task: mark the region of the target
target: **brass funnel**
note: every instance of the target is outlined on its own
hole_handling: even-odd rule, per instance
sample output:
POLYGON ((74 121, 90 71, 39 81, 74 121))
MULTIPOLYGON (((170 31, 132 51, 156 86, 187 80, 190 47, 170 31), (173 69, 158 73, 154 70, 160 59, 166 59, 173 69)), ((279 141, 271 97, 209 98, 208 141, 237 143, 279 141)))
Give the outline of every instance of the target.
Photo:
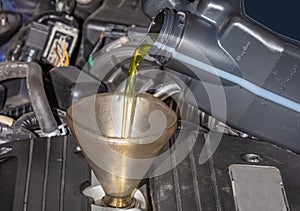
POLYGON ((102 200, 102 205, 111 207, 126 208, 134 206, 133 192, 140 182, 148 172, 155 158, 173 134, 177 125, 177 118, 175 112, 165 105, 163 102, 149 94, 139 94, 137 97, 131 136, 125 139, 121 139, 124 93, 107 93, 91 96, 83 99, 74 104, 67 112, 67 121, 68 125, 80 146, 88 163, 94 172, 106 195, 102 200))

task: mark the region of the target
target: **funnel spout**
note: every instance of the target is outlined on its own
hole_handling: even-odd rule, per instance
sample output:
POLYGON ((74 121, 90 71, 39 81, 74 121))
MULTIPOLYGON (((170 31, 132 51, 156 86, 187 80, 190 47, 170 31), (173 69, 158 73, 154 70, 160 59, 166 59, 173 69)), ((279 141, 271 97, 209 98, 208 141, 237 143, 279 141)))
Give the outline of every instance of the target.
POLYGON ((127 208, 133 208, 135 205, 135 199, 130 195, 126 197, 119 197, 111 196, 107 194, 102 198, 101 205, 105 207, 110 207, 127 208))

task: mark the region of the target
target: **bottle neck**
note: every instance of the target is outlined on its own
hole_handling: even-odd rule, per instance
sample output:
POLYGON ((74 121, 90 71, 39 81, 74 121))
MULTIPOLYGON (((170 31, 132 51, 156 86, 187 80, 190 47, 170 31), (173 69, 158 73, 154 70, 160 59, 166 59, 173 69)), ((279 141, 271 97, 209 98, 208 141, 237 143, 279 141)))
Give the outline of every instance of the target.
POLYGON ((176 49, 180 42, 182 37, 185 26, 186 21, 186 17, 185 13, 181 12, 177 12, 174 10, 164 9, 155 17, 151 24, 149 28, 148 33, 150 37, 153 41, 154 45, 150 53, 156 59, 163 64, 167 62, 171 58, 171 54, 169 51, 165 50, 164 46, 174 49, 176 49))

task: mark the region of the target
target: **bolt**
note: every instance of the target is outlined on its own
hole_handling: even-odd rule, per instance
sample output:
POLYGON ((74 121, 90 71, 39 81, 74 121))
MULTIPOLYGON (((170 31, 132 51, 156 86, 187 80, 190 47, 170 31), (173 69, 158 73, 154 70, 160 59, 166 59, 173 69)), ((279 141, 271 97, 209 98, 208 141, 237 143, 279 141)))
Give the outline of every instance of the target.
POLYGON ((82 151, 80 147, 78 146, 76 147, 75 148, 73 152, 76 153, 81 153, 82 151))
POLYGON ((247 154, 243 154, 241 157, 242 160, 248 162, 248 163, 257 164, 261 162, 263 160, 261 156, 256 154, 249 153, 247 154))

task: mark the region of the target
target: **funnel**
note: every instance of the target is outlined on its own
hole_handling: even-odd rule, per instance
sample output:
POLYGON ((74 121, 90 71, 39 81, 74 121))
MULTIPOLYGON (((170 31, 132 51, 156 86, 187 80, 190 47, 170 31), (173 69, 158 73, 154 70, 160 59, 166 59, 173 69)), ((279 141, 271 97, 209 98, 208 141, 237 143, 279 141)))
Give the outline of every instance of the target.
POLYGON ((136 104, 132 126, 132 132, 129 138, 121 138, 124 95, 123 93, 105 93, 91 96, 80 100, 67 110, 67 123, 80 146, 87 161, 97 178, 105 193, 105 197, 101 200, 101 205, 110 207, 127 208, 133 207, 135 202, 132 196, 135 189, 148 172, 155 158, 173 134, 177 125, 177 118, 175 112, 168 107, 160 100, 148 94, 138 94, 136 104))

